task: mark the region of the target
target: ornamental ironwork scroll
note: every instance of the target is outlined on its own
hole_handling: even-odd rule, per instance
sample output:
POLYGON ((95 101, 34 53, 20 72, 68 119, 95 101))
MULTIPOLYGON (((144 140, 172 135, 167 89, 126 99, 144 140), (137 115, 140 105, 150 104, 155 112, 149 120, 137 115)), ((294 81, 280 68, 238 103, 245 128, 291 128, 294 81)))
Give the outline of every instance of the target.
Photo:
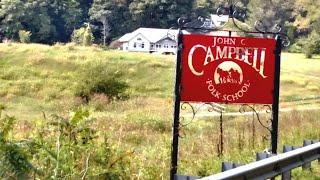
POLYGON ((266 28, 260 20, 256 21, 253 28, 243 23, 237 19, 245 19, 245 11, 237 6, 239 5, 230 0, 227 7, 222 6, 218 8, 216 14, 209 17, 199 17, 195 20, 183 18, 178 19, 179 32, 177 37, 178 41, 176 72, 173 132, 170 179, 173 180, 177 172, 178 164, 178 152, 179 138, 185 137, 184 128, 193 122, 202 107, 206 106, 209 113, 215 113, 219 115, 220 133, 220 156, 223 152, 223 114, 226 112, 223 106, 215 103, 238 103, 242 104, 239 110, 239 114, 252 113, 253 117, 252 124, 253 130, 251 135, 255 136, 255 120, 270 133, 271 145, 272 154, 277 152, 278 127, 279 97, 280 65, 280 59, 281 49, 290 44, 288 36, 282 32, 281 26, 276 24, 270 29, 266 28), (258 38, 235 37, 231 35, 233 32, 242 33, 249 35, 258 35, 258 38), (180 117, 180 111, 190 109, 190 118, 180 117), (264 122, 259 115, 263 113, 273 114, 271 118, 264 122), (212 36, 211 32, 218 32, 216 31, 227 32, 228 35, 220 36, 212 36), (225 21, 218 24, 212 19, 216 17, 224 18, 225 21), (226 25, 231 22, 237 30, 225 29, 226 25), (244 97, 244 92, 249 92, 249 88, 256 89, 250 93, 250 97, 244 97), (225 93, 233 88, 238 88, 240 91, 225 93), (191 102, 203 102, 198 107, 194 106, 191 102), (206 69, 214 69, 214 72, 206 73, 206 69), (217 85, 227 85, 220 89, 216 89, 217 85), (203 61, 192 61, 195 56, 203 61), (250 103, 263 105, 257 109, 257 105, 250 105, 250 103), (244 68, 244 65, 250 66, 250 70, 244 68), (245 77, 243 71, 251 75, 245 77), (260 81, 262 81, 259 86, 254 86, 260 81))

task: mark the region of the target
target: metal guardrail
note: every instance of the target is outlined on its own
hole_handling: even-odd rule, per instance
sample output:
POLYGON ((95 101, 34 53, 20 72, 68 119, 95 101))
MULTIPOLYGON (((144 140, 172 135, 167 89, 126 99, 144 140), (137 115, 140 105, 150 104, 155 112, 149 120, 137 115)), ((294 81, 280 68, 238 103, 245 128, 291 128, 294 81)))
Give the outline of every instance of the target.
POLYGON ((276 176, 290 172, 293 169, 298 167, 303 166, 311 162, 320 158, 320 142, 316 142, 313 144, 309 145, 297 149, 293 148, 292 151, 277 155, 258 161, 245 165, 236 168, 214 175, 202 178, 199 180, 212 180, 231 179, 231 180, 235 179, 239 180, 244 179, 265 179, 272 178, 276 176))

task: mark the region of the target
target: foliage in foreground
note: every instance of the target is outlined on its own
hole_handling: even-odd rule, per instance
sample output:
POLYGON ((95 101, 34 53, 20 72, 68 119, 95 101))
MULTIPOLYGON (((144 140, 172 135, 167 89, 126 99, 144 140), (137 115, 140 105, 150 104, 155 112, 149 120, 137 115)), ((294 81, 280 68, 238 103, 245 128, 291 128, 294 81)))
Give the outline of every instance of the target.
POLYGON ((10 116, 1 117, 2 113, 2 111, 5 107, 4 106, 0 104, 0 177, 4 178, 5 177, 10 177, 25 178, 28 174, 33 168, 28 159, 27 154, 23 146, 23 142, 14 141, 9 138, 9 134, 11 131, 13 127, 15 120, 15 118, 10 116))
POLYGON ((51 178, 74 179, 85 178, 120 179, 129 177, 128 167, 129 161, 125 158, 134 152, 119 152, 109 143, 108 136, 104 133, 93 130, 90 125, 95 119, 90 117, 89 109, 79 108, 78 110, 71 112, 67 118, 55 115, 52 115, 50 119, 45 119, 45 121, 38 121, 35 131, 33 136, 20 142, 9 136, 14 129, 15 117, 6 116, 0 120, 0 177, 3 178, 9 177, 14 178, 42 178, 46 179, 51 178))

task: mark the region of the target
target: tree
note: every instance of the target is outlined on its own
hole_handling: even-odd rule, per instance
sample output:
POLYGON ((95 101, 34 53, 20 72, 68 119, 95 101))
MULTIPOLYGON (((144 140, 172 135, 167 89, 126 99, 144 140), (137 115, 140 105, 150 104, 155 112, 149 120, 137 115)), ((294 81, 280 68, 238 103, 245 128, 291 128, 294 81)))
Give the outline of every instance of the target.
POLYGON ((320 13, 318 5, 320 4, 320 0, 299 0, 295 1, 295 9, 294 13, 295 17, 294 25, 298 27, 299 28, 311 28, 316 30, 316 28, 315 27, 318 22, 320 24, 319 20, 320 18, 320 13))
POLYGON ((255 21, 260 20, 262 23, 262 29, 269 30, 276 24, 278 24, 282 26, 284 26, 285 22, 289 20, 292 16, 292 14, 294 7, 294 1, 292 0, 253 0, 248 3, 249 15, 248 22, 253 25, 255 21))
POLYGON ((4 0, 0 2, 0 16, 1 28, 3 29, 6 36, 14 39, 18 39, 18 34, 19 30, 26 30, 32 32, 31 41, 35 42, 46 43, 53 43, 57 41, 65 42, 68 41, 73 30, 76 26, 80 26, 79 22, 81 17, 81 10, 78 8, 79 4, 76 0, 35 0, 31 1, 17 0, 4 0))
POLYGON ((132 15, 133 19, 137 24, 139 26, 149 27, 162 28, 169 28, 176 25, 176 22, 178 18, 183 16, 188 18, 191 14, 194 3, 194 0, 189 1, 185 1, 179 0, 180 1, 170 0, 153 0, 147 1, 133 0, 129 8, 132 15))
POLYGON ((25 21, 24 14, 20 11, 25 12, 24 10, 25 8, 23 3, 19 0, 4 0, 0 1, 0 14, 1 28, 4 32, 5 36, 11 38, 17 38, 18 32, 20 30, 23 28, 23 24, 25 21))

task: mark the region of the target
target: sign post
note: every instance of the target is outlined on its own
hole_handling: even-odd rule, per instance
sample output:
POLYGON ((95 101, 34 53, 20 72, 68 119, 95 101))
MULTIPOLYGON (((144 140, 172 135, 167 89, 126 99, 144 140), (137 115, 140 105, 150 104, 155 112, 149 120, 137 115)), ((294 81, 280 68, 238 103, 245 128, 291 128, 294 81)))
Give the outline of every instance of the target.
POLYGON ((280 74, 281 56, 282 40, 280 36, 277 36, 276 39, 276 48, 274 52, 275 56, 275 61, 274 80, 274 88, 273 95, 272 114, 272 122, 271 141, 271 146, 272 146, 271 150, 273 154, 277 154, 278 131, 278 126, 279 106, 279 94, 280 78, 280 74))
POLYGON ((178 38, 178 46, 176 65, 176 78, 175 82, 174 101, 174 113, 173 132, 173 136, 171 154, 171 165, 170 176, 170 180, 174 180, 174 177, 177 172, 178 154, 179 135, 180 121, 180 106, 181 98, 180 94, 181 88, 181 66, 182 60, 183 40, 182 33, 181 29, 179 29, 178 38))

